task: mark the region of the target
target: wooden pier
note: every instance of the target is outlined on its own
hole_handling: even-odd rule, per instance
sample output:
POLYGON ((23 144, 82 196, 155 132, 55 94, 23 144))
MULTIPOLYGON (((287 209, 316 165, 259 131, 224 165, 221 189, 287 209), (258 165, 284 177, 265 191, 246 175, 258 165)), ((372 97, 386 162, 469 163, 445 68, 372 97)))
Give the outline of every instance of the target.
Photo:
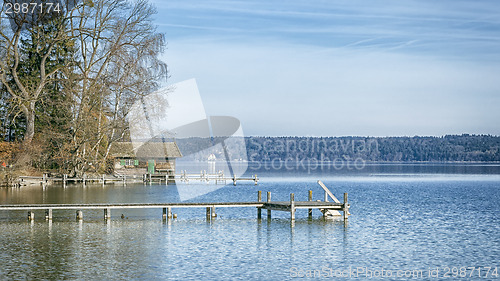
MULTIPOLYGON (((206 208, 207 215, 207 219, 211 219, 217 216, 216 211, 217 208, 257 208, 257 218, 261 220, 261 213, 262 209, 267 210, 267 218, 271 219, 271 211, 281 211, 290 212, 291 216, 291 220, 295 220, 295 214, 297 210, 304 209, 308 209, 308 217, 312 219, 312 209, 319 209, 325 217, 332 216, 332 211, 339 211, 343 212, 343 218, 347 221, 350 206, 347 193, 344 193, 344 202, 312 201, 312 191, 309 190, 308 195, 309 201, 295 201, 295 195, 291 192, 289 201, 271 201, 271 192, 267 192, 267 197, 266 201, 262 201, 262 192, 258 190, 257 197, 257 201, 245 202, 191 202, 169 203, 124 203, 102 204, 30 204, 0 205, 0 211, 10 211, 17 210, 28 211, 28 218, 30 221, 35 219, 33 210, 45 210, 45 220, 52 220, 53 216, 53 210, 76 210, 76 220, 83 220, 83 210, 103 210, 104 219, 111 219, 111 210, 140 209, 162 209, 162 215, 163 219, 175 218, 176 214, 172 214, 172 209, 177 208, 206 208)), ((326 196, 334 195, 324 186, 326 196)))
POLYGON ((207 173, 206 171, 202 171, 198 174, 189 174, 185 171, 181 171, 183 172, 179 174, 143 174, 143 181, 150 184, 155 183, 160 183, 164 182, 168 184, 169 183, 176 183, 177 180, 184 183, 188 183, 191 181, 197 181, 203 183, 226 184, 227 181, 232 182, 235 187, 238 181, 249 181, 254 183, 254 186, 258 184, 258 179, 257 175, 250 177, 238 177, 234 176, 230 177, 226 176, 223 172, 219 172, 214 174, 207 173))
POLYGON ((44 185, 49 184, 60 183, 64 186, 70 183, 80 183, 84 185, 88 183, 97 183, 105 185, 111 183, 120 183, 124 184, 131 183, 138 183, 142 182, 148 184, 158 183, 173 184, 178 180, 184 183, 188 183, 191 181, 197 181, 206 183, 225 184, 229 181, 236 185, 238 181, 249 181, 257 185, 259 180, 257 175, 250 177, 228 177, 221 172, 214 174, 210 174, 205 171, 201 171, 200 174, 188 174, 185 170, 179 174, 168 173, 144 174, 140 176, 135 176, 117 175, 113 176, 105 175, 90 177, 85 176, 79 177, 68 177, 68 175, 64 175, 61 177, 48 177, 45 173, 42 177, 24 176, 19 177, 18 187, 30 184, 39 184, 44 185))
MULTIPOLYGON (((110 176, 102 175, 98 177, 89 177, 85 176, 79 177, 68 177, 68 175, 64 175, 61 177, 48 177, 45 173, 42 177, 28 176, 23 176, 19 177, 19 182, 18 186, 21 186, 31 184, 38 184, 45 185, 49 184, 60 183, 64 186, 70 183, 76 184, 77 183, 82 183, 84 186, 88 183, 98 183, 102 184, 117 183, 126 183, 134 179, 126 176, 110 176)), ((141 182, 140 180, 136 180, 133 182, 141 182)))
POLYGON ((189 174, 185 171, 181 171, 183 173, 175 175, 175 178, 183 182, 196 181, 214 182, 216 184, 221 183, 226 184, 227 180, 228 181, 232 182, 236 187, 237 181, 250 181, 257 185, 259 180, 256 174, 251 177, 246 178, 244 177, 238 177, 234 176, 230 177, 224 175, 223 171, 219 171, 218 173, 211 174, 201 170, 200 174, 189 174))

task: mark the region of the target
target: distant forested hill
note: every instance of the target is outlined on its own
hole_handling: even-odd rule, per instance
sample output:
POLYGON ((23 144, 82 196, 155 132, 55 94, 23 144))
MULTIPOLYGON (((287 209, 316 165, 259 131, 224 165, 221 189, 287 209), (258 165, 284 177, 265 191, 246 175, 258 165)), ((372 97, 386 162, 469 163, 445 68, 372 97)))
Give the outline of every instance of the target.
MULTIPOLYGON (((244 142, 247 152, 248 160, 255 161, 299 161, 305 159, 313 159, 317 161, 328 161, 361 159, 365 161, 389 162, 447 162, 451 161, 480 162, 493 162, 500 161, 500 137, 488 135, 465 135, 449 135, 441 137, 382 137, 378 138, 368 137, 245 137, 244 142)), ((203 150, 203 148, 210 147, 209 143, 220 143, 223 139, 217 138, 212 140, 194 139, 177 140, 184 156, 193 160, 205 161, 212 152, 219 159, 224 159, 224 152, 220 149, 203 150)), ((234 151, 240 151, 244 148, 231 142, 228 146, 234 151)))

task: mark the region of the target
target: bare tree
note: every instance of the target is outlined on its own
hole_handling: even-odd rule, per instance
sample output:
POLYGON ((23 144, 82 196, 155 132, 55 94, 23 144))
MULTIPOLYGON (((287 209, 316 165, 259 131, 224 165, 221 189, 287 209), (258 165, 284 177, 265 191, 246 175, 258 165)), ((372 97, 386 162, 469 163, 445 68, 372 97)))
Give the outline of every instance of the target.
POLYGON ((66 5, 62 15, 51 21, 51 32, 47 31, 48 25, 46 21, 28 25, 30 18, 18 19, 20 24, 8 28, 9 17, 2 17, 0 24, 0 80, 5 86, 12 99, 26 118, 25 143, 31 143, 35 134, 35 121, 37 117, 37 104, 41 103, 42 94, 52 82, 58 81, 59 85, 58 89, 71 97, 66 106, 70 107, 73 114, 71 118, 70 142, 61 150, 68 158, 65 163, 76 174, 103 168, 113 142, 123 138, 127 133, 126 119, 131 105, 139 98, 155 90, 160 80, 167 77, 167 65, 158 58, 164 48, 165 42, 163 34, 157 32, 151 18, 156 12, 153 6, 145 0, 130 1, 124 0, 88 0, 78 4, 66 5), (21 47, 23 37, 37 34, 43 39, 36 49, 40 58, 35 70, 29 79, 23 79, 21 65, 25 59, 21 47), (74 44, 75 52, 69 60, 58 64, 51 63, 51 58, 60 43, 69 41, 74 44))
POLYGON ((146 0, 140 0, 133 3, 122 0, 100 0, 94 2, 94 6, 90 9, 86 6, 81 6, 78 11, 78 16, 72 19, 72 36, 77 39, 81 61, 79 65, 79 89, 76 93, 78 102, 75 108, 74 124, 75 172, 82 172, 93 166, 102 168, 109 154, 110 148, 113 142, 122 138, 127 132, 126 119, 130 107, 136 99, 153 91, 158 85, 159 79, 167 77, 167 65, 158 59, 165 45, 163 34, 157 33, 151 17, 157 12, 146 0))
MULTIPOLYGON (((18 1, 4 1, 0 13, 0 81, 11 97, 11 102, 23 113, 26 120, 26 131, 24 137, 24 143, 31 143, 35 133, 35 108, 46 86, 54 80, 54 75, 64 68, 64 64, 54 64, 51 56, 58 45, 68 39, 65 26, 65 15, 72 12, 62 7, 55 15, 52 10, 47 12, 40 11, 39 16, 35 17, 31 13, 20 10, 17 12, 12 8, 14 4, 19 4, 18 1), (39 60, 28 65, 24 62, 29 60, 22 51, 22 40, 29 37, 37 37, 35 53, 39 56, 39 60)), ((30 1, 34 4, 38 1, 30 1)))

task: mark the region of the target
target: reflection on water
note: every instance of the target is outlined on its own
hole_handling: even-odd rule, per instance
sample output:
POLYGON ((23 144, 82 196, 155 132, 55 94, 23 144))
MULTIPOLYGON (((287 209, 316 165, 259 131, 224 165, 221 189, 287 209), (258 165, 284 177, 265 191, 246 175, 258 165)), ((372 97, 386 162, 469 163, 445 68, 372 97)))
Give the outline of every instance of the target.
MULTIPOLYGON (((391 177, 330 177, 324 182, 337 196, 348 191, 352 214, 346 227, 342 221, 325 221, 318 210, 313 211, 313 220, 307 220, 307 210, 298 210, 293 228, 288 213, 273 211, 271 221, 263 211, 261 220, 257 220, 257 211, 253 208, 217 208, 218 217, 210 222, 205 219, 205 209, 172 209, 178 216, 177 220, 162 221, 162 209, 140 210, 113 210, 111 221, 102 220, 102 211, 84 210, 84 219, 80 222, 76 221, 74 211, 54 211, 54 222, 45 222, 43 212, 35 212, 35 222, 27 222, 25 212, 0 211, 0 279, 69 279, 94 280, 125 279, 282 280, 291 279, 291 268, 306 270, 345 269, 350 266, 357 267, 395 269, 423 269, 448 266, 499 266, 500 246, 500 180, 493 176, 444 175, 437 180, 433 177, 407 176, 395 180, 391 177)), ((18 189, 0 189, 0 204, 35 203, 178 202, 178 189, 203 188, 205 184, 180 184, 176 186, 149 185, 69 186, 65 189, 61 187, 30 187, 18 189)), ((296 200, 307 200, 307 190, 313 190, 313 200, 323 199, 322 189, 310 178, 278 178, 273 174, 274 180, 262 176, 258 186, 246 184, 226 186, 197 198, 192 201, 248 201, 257 199, 257 190, 271 191, 273 200, 288 200, 290 193, 295 193, 296 200)), ((492 278, 467 278, 467 280, 486 280, 492 278)))
POLYGON ((298 220, 293 234, 288 221, 277 220, 269 224, 259 224, 252 220, 239 220, 217 221, 210 223, 200 220, 177 221, 170 224, 164 223, 160 220, 131 221, 91 222, 57 222, 51 223, 36 222, 33 224, 16 222, 3 223, 0 227, 3 233, 16 233, 15 236, 2 235, 0 249, 1 262, 0 277, 12 279, 70 279, 77 278, 86 280, 91 279, 162 279, 201 278, 236 277, 240 275, 258 279, 266 278, 267 274, 263 270, 262 266, 268 264, 267 270, 273 269, 272 264, 281 264, 301 259, 301 255, 308 255, 309 247, 324 254, 334 254, 333 246, 341 247, 345 238, 342 234, 342 226, 334 223, 328 224, 320 221, 312 222, 298 220), (310 241, 328 239, 335 236, 341 239, 319 247, 310 241))

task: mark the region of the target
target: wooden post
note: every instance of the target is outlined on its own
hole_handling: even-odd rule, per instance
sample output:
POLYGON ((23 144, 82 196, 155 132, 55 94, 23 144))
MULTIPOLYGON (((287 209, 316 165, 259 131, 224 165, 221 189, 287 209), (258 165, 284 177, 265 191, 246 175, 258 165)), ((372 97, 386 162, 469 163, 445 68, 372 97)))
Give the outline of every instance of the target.
POLYGON ((328 194, 325 190, 324 195, 324 202, 328 202, 328 194))
POLYGON ((210 220, 211 218, 211 212, 210 207, 206 207, 206 216, 207 220, 210 220))
POLYGON ((63 187, 67 187, 66 186, 67 175, 65 173, 63 176, 63 187))
MULTIPOLYGON (((271 192, 267 192, 267 202, 270 203, 271 201, 271 192)), ((271 210, 269 209, 267 209, 267 218, 270 219, 271 219, 271 210)))
POLYGON ((111 218, 111 213, 110 208, 105 208, 104 211, 104 219, 107 220, 111 218))
POLYGON ((77 210, 76 213, 76 219, 79 220, 83 220, 83 214, 81 210, 77 210))
POLYGON ((52 209, 47 209, 45 213, 45 219, 48 220, 52 220, 52 209))
POLYGON ((255 173, 254 178, 254 185, 257 185, 258 183, 257 173, 256 175, 255 173))
POLYGON ((237 176, 233 175, 233 185, 236 186, 236 177, 237 176))
POLYGON ((150 172, 149 175, 149 184, 152 185, 152 176, 150 172))
POLYGON ((83 186, 87 185, 86 184, 86 174, 83 174, 82 178, 83 186))
POLYGON ((162 216, 163 220, 166 220, 167 218, 167 209, 165 208, 163 208, 163 215, 162 216))
POLYGON ((34 212, 32 211, 28 211, 28 220, 33 221, 34 219, 34 212))
MULTIPOLYGON (((311 202, 312 200, 312 190, 309 190, 308 193, 308 201, 311 202)), ((312 209, 308 209, 308 219, 312 219, 312 209)))
MULTIPOLYGON (((257 218, 260 219, 261 219, 262 208, 258 207, 257 210, 257 218)), ((261 202, 262 200, 262 193, 259 189, 258 194, 258 202, 261 202)))
POLYGON ((171 207, 168 207, 167 210, 167 217, 168 219, 172 218, 172 212, 171 207))
POLYGON ((345 222, 348 218, 348 213, 349 215, 348 208, 348 193, 344 193, 343 211, 343 213, 345 222))
POLYGON ((294 197, 294 193, 291 193, 290 196, 290 205, 291 219, 292 221, 295 220, 295 206, 294 197))
POLYGON ((211 210, 212 208, 212 210, 211 214, 212 218, 217 217, 216 210, 215 212, 216 208, 215 206, 212 206, 211 210))

